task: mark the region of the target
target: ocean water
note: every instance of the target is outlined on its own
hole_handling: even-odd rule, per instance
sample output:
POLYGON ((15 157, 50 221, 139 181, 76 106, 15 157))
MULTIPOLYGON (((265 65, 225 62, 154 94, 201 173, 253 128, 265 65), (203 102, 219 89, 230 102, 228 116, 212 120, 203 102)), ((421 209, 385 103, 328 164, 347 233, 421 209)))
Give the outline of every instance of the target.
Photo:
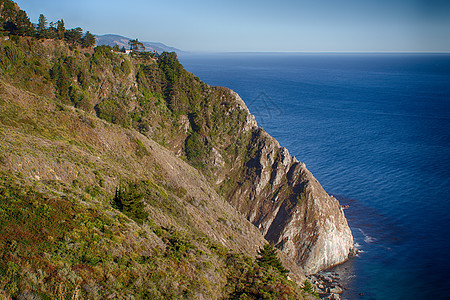
POLYGON ((260 125, 309 168, 327 191, 349 207, 345 212, 361 254, 334 269, 340 275, 346 289, 343 295, 343 299, 450 299, 450 54, 326 54, 234 53, 230 54, 193 54, 180 56, 180 60, 187 69, 209 84, 229 87, 239 93, 260 125))

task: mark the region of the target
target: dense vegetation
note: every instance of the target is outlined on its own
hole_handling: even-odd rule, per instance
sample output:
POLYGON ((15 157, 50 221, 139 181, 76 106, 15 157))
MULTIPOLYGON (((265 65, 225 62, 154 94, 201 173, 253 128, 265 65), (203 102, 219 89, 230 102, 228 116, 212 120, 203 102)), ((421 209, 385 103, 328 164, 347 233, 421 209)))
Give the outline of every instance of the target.
MULTIPOLYGON (((256 230, 223 203, 179 184, 166 172, 176 161, 175 157, 166 164, 156 157, 157 146, 137 133, 106 123, 79 110, 72 110, 56 101, 18 90, 2 81, 0 88, 0 208, 0 297, 36 297, 42 299, 83 299, 133 297, 137 299, 195 299, 199 297, 233 299, 300 299, 307 294, 290 281, 277 263, 276 254, 271 249, 261 248, 259 259, 254 258, 246 243, 259 243, 256 230)), ((198 174, 193 183, 200 191, 208 189, 198 174)))

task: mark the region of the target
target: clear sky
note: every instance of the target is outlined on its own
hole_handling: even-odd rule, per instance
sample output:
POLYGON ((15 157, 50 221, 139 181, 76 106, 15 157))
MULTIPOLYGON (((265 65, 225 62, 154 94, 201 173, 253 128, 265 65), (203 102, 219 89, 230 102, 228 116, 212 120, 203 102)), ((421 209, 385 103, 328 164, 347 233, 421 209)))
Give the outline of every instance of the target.
POLYGON ((44 14, 50 22, 64 19, 67 28, 80 27, 95 34, 113 33, 145 41, 157 41, 188 51, 370 51, 425 51, 450 52, 450 0, 279 0, 275 1, 261 0, 173 0, 169 1, 137 0, 17 0, 18 5, 27 12, 33 23, 37 23, 39 14, 44 14))

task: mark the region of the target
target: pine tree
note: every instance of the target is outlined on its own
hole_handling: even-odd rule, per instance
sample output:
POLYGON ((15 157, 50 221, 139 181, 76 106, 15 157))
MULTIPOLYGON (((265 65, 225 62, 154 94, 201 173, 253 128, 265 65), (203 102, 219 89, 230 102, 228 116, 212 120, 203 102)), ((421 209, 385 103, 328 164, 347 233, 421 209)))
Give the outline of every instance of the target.
POLYGON ((83 48, 87 48, 92 47, 95 45, 96 40, 95 36, 88 31, 87 31, 82 39, 81 44, 83 48))
POLYGON ((117 188, 112 203, 113 207, 121 211, 128 216, 136 221, 140 223, 148 217, 148 214, 145 210, 145 205, 143 201, 143 195, 138 192, 135 185, 130 182, 128 188, 122 187, 117 188))
POLYGON ((37 29, 37 37, 42 38, 46 38, 47 36, 47 25, 48 23, 46 17, 42 14, 41 13, 38 20, 37 29))
POLYGON ((63 19, 59 20, 58 19, 56 26, 57 37, 58 39, 62 39, 64 38, 65 30, 66 32, 65 27, 63 19))
POLYGON ((16 34, 22 36, 30 36, 33 31, 33 27, 30 20, 25 11, 21 10, 20 9, 18 13, 17 14, 14 22, 16 26, 14 34, 16 34))
POLYGON ((276 249, 273 245, 272 243, 268 243, 262 248, 258 251, 258 255, 259 255, 256 260, 257 264, 261 267, 266 268, 272 267, 273 269, 278 270, 281 275, 286 277, 289 271, 283 267, 281 260, 278 258, 276 249))
POLYGON ((78 27, 68 30, 65 31, 64 36, 65 40, 69 43, 76 44, 81 44, 82 40, 82 32, 83 32, 82 28, 78 27))
POLYGON ((137 39, 131 40, 127 43, 130 45, 130 50, 137 51, 145 51, 145 47, 142 42, 138 42, 140 41, 136 38, 137 39))
POLYGON ((42 14, 40 14, 38 21, 37 29, 38 31, 42 31, 46 29, 48 23, 46 17, 42 14))

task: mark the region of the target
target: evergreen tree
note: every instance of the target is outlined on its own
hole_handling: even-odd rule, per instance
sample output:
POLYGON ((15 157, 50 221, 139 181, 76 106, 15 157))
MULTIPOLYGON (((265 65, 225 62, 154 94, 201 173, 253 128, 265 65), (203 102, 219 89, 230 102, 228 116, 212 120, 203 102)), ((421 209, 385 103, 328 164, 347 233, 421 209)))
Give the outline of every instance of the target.
POLYGON ((143 209, 145 209, 145 205, 143 201, 143 195, 137 191, 137 187, 133 184, 129 183, 128 189, 124 187, 118 187, 116 190, 115 195, 112 201, 113 207, 121 211, 128 216, 136 221, 140 223, 148 217, 148 213, 143 209))
POLYGON ((139 42, 137 38, 133 40, 131 40, 127 43, 130 45, 130 50, 137 51, 145 51, 145 47, 142 42, 139 42))
POLYGON ((47 31, 47 38, 54 39, 58 38, 57 37, 57 27, 56 29, 57 24, 53 22, 50 22, 49 25, 49 27, 47 31))
POLYGON ((58 39, 62 39, 64 38, 65 30, 66 32, 65 27, 63 19, 59 20, 58 20, 56 24, 56 29, 57 37, 58 39))
POLYGON ((42 14, 40 14, 38 21, 37 29, 38 31, 42 31, 46 29, 47 27, 48 22, 47 21, 46 17, 42 14))
POLYGON ((258 265, 261 267, 266 268, 271 267, 279 271, 280 274, 286 277, 289 271, 283 267, 281 260, 278 258, 276 249, 273 245, 272 243, 268 243, 262 248, 258 251, 258 255, 259 255, 256 260, 258 265))
POLYGON ((16 16, 14 21, 15 27, 12 33, 15 34, 22 36, 30 36, 33 31, 33 27, 31 22, 25 11, 21 10, 19 10, 16 16))
POLYGON ((92 47, 95 45, 96 40, 95 36, 88 31, 87 31, 82 39, 81 44, 83 48, 87 48, 92 47))
POLYGON ((42 14, 41 13, 38 20, 37 29, 37 35, 39 38, 43 38, 47 37, 47 21, 46 17, 42 14))
POLYGON ((68 30, 66 30, 64 34, 64 39, 68 42, 74 44, 81 44, 82 40, 82 29, 79 27, 68 30))

